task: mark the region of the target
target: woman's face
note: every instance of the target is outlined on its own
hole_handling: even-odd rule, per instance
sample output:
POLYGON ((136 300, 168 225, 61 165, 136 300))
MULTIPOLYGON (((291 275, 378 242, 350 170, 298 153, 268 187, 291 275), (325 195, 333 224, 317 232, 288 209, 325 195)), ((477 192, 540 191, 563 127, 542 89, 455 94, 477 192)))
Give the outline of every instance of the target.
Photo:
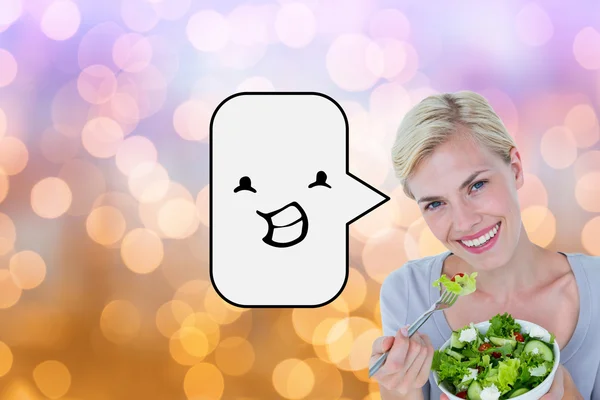
POLYGON ((505 264, 510 260, 518 243, 521 230, 521 217, 517 191, 523 184, 522 166, 519 153, 513 147, 511 164, 507 165, 499 156, 473 141, 458 135, 444 144, 437 147, 432 154, 420 164, 408 182, 409 187, 420 207, 423 217, 434 235, 451 251, 478 269, 490 270, 505 264))

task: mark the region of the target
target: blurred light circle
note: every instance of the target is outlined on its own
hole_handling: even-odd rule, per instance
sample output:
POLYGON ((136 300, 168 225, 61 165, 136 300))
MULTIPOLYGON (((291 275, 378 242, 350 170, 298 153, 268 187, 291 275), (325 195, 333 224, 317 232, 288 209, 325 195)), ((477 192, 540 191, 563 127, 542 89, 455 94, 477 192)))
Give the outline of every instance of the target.
POLYGON ((7 26, 11 24, 17 20, 21 16, 23 9, 22 4, 22 0, 2 0, 2 11, 0 14, 0 26, 7 26))
POLYGON ((272 378, 273 385, 278 394, 286 399, 301 399, 307 396, 313 389, 315 381, 315 377, 313 371, 307 363, 299 359, 293 358, 286 359, 277 364, 273 371, 272 378))
POLYGON ((376 40, 377 45, 381 48, 384 62, 384 68, 381 76, 389 80, 393 79, 401 73, 405 66, 407 61, 407 55, 405 51, 406 48, 403 43, 397 40, 384 38, 376 40))
POLYGON ((509 95, 497 88, 488 88, 490 89, 481 90, 480 92, 489 102, 500 118, 506 129, 511 136, 515 138, 519 130, 519 122, 518 111, 513 100, 511 99, 509 95))
POLYGON ((131 271, 140 274, 147 274, 152 272, 163 262, 164 252, 163 244, 159 236, 154 232, 144 228, 135 228, 126 234, 122 241, 121 248, 121 256, 124 263, 131 271))
MULTIPOLYGON (((372 237, 382 231, 384 231, 392 226, 395 217, 397 212, 392 202, 386 202, 365 216, 354 222, 350 227, 350 233, 352 237, 364 243, 372 237)), ((357 175, 361 177, 362 173, 357 175)))
POLYGON ((355 311, 363 305, 367 294, 367 287, 366 280, 358 269, 350 267, 349 272, 348 279, 345 287, 341 294, 341 296, 344 300, 347 306, 348 311, 355 311))
POLYGON ((205 294, 207 289, 211 284, 210 282, 199 279, 195 279, 197 280, 192 280, 185 283, 178 288, 173 296, 173 300, 177 300, 182 301, 191 306, 195 310, 202 310, 204 306, 205 298, 205 294))
POLYGON ((90 108, 90 104, 83 100, 78 90, 78 80, 72 80, 60 88, 56 93, 52 101, 52 119, 54 128, 63 135, 74 138, 79 137, 84 126, 88 120, 88 112, 90 108))
POLYGON ((181 65, 180 59, 182 54, 178 47, 174 45, 167 35, 155 34, 154 35, 148 36, 147 39, 152 48, 152 66, 158 70, 167 84, 171 83, 174 80, 178 73, 181 65))
POLYGON ((129 175, 128 184, 130 192, 136 199, 142 203, 151 203, 156 202, 162 199, 168 191, 170 184, 168 173, 163 166, 156 162, 144 162, 132 169, 129 175))
POLYGON ((568 113, 565 118, 565 126, 570 129, 579 148, 587 148, 592 146, 597 143, 600 138, 600 131, 596 114, 593 108, 588 104, 580 104, 573 107, 568 113))
POLYGON ((600 256, 600 242, 597 237, 600 237, 600 216, 596 216, 589 220, 584 226, 582 230, 581 237, 582 244, 584 248, 590 255, 595 256, 600 256))
POLYGON ((187 37, 193 47, 200 51, 207 52, 215 52, 223 49, 229 40, 229 26, 225 17, 216 11, 212 10, 202 10, 191 16, 187 24, 186 29, 187 37))
POLYGON ((43 15, 40 23, 42 32, 49 38, 58 41, 62 41, 71 38, 78 31, 81 21, 81 15, 78 6, 70 0, 57 0, 50 4, 46 9, 43 15))
POLYGON ((71 385, 71 375, 68 368, 62 363, 56 360, 49 360, 41 363, 36 366, 33 371, 33 378, 40 391, 47 397, 53 399, 57 399, 63 397, 68 392, 71 385))
POLYGON ((600 150, 591 150, 584 153, 580 156, 578 158, 574 165, 574 173, 576 178, 579 179, 583 176, 590 172, 600 171, 600 150))
POLYGON ((82 142, 85 149, 93 156, 99 158, 109 158, 115 156, 124 139, 124 135, 121 127, 117 122, 112 119, 104 117, 99 117, 91 120, 86 124, 82 132, 82 142))
POLYGON ((274 86, 272 82, 267 78, 259 76, 254 76, 246 79, 238 85, 237 90, 239 92, 265 91, 269 92, 274 90, 274 86))
MULTIPOLYGON (((371 92, 369 100, 369 110, 373 118, 380 119, 395 127, 399 124, 401 116, 405 114, 412 107, 410 95, 404 87, 400 84, 391 82, 389 83, 384 83, 378 86, 371 92)), ((386 160, 391 159, 388 154, 388 150, 386 160)))
POLYGON ((204 310, 217 322, 222 325, 230 324, 236 321, 248 309, 244 309, 231 305, 220 297, 215 290, 211 289, 206 291, 206 295, 204 303, 204 310))
POLYGON ((540 150, 542 157, 547 164, 554 169, 563 169, 569 167, 577 158, 577 143, 571 130, 565 127, 558 126, 550 129, 543 134, 540 145, 540 150))
POLYGON ((260 11, 261 6, 257 6, 248 4, 244 4, 236 7, 228 14, 227 18, 229 29, 229 38, 231 42, 240 45, 249 46, 257 44, 268 44, 268 39, 269 29, 275 30, 275 24, 271 21, 265 21, 265 18, 262 18, 260 11))
POLYGON ((0 342, 0 377, 5 375, 11 370, 14 358, 9 346, 3 342, 0 342))
POLYGON ((0 269, 0 309, 6 309, 11 307, 17 303, 20 298, 22 293, 22 289, 18 286, 13 277, 11 273, 8 269, 0 269))
POLYGON ((0 257, 7 254, 14 249, 14 247, 16 240, 16 228, 11 218, 6 214, 0 212, 0 257))
POLYGON ((215 359, 217 367, 225 374, 233 376, 241 376, 249 372, 254 364, 255 358, 255 353, 252 344, 244 338, 236 336, 229 337, 221 341, 215 351, 215 359))
POLYGON ((257 43, 250 45, 241 45, 230 41, 226 46, 217 53, 217 57, 221 66, 238 70, 245 70, 254 66, 265 56, 267 49, 267 44, 261 43, 257 43))
POLYGON ((408 39, 410 32, 410 24, 408 19, 400 10, 388 8, 389 9, 384 9, 378 10, 372 14, 369 20, 368 31, 369 35, 373 38, 385 38, 403 40, 408 39))
POLYGON ((91 162, 75 158, 66 162, 62 167, 58 175, 59 178, 66 182, 70 189, 72 194, 72 203, 70 207, 67 211, 69 215, 78 216, 88 215, 89 214, 96 199, 106 191, 106 181, 103 172, 91 162))
POLYGON ((331 363, 326 347, 330 340, 329 333, 334 325, 345 319, 343 318, 326 318, 320 321, 314 331, 312 342, 315 352, 319 358, 326 362, 331 363))
POLYGON ((531 241, 536 244, 542 247, 546 247, 551 243, 555 236, 556 230, 556 221, 554 216, 548 208, 544 206, 531 206, 522 211, 521 215, 524 227, 531 241))
POLYGON ((140 111, 136 100, 130 95, 126 93, 118 92, 109 101, 110 110, 115 120, 128 129, 124 129, 124 133, 128 134, 136 127, 140 120, 140 111))
POLYGON ((528 173, 524 173, 524 183, 517 193, 518 194, 521 211, 533 205, 543 206, 548 207, 548 196, 546 188, 540 179, 535 175, 528 173))
POLYGON ((376 142, 372 141, 359 147, 351 145, 351 151, 352 157, 351 168, 352 172, 369 182, 375 187, 379 187, 383 185, 392 167, 391 157, 389 157, 389 151, 376 142))
POLYGON ((117 81, 113 72, 107 67, 103 65, 92 65, 82 70, 77 81, 77 85, 79 93, 83 99, 92 104, 101 104, 107 102, 115 93, 117 89, 117 81))
POLYGON ((68 184, 63 180, 57 177, 49 177, 41 180, 34 185, 31 191, 31 205, 34 212, 39 216, 43 218, 51 219, 59 217, 65 213, 71 205, 73 196, 68 184))
MULTIPOLYGON (((137 108, 138 115, 134 115, 129 119, 136 121, 156 114, 165 105, 168 84, 164 75, 156 66, 151 64, 139 72, 134 73, 128 72, 124 72, 120 73, 117 79, 118 83, 118 93, 123 93, 128 95, 133 101, 137 108)), ((126 109, 119 111, 126 114, 132 107, 131 101, 129 101, 126 109)), ((126 116, 121 117, 126 119, 126 116)))
POLYGON ((188 315, 181 324, 181 329, 188 328, 193 328, 203 333, 207 340, 207 349, 205 355, 207 355, 214 351, 220 341, 221 335, 220 328, 217 322, 206 312, 195 312, 195 313, 188 315))
POLYGON ((161 305, 157 311, 155 320, 157 328, 161 334, 167 338, 170 338, 180 329, 181 325, 185 319, 194 312, 191 306, 182 301, 176 300, 172 300, 161 305))
POLYGON ((158 24, 159 18, 155 9, 152 4, 145 0, 121 0, 121 17, 126 26, 133 31, 140 32, 147 32, 153 29, 158 24))
POLYGON ((209 213, 210 190, 209 185, 205 185, 198 194, 196 198, 196 205, 199 212, 200 220, 204 226, 208 227, 210 222, 209 213))
POLYGON ((184 390, 188 399, 221 399, 224 391, 224 379, 222 374, 217 367, 209 363, 200 363, 190 368, 186 374, 184 380, 184 390))
POLYGON ((382 326, 381 315, 381 307, 380 300, 378 299, 374 308, 373 313, 374 318, 373 319, 378 326, 382 326))
POLYGON ((408 259, 404 246, 406 239, 406 233, 402 230, 394 228, 390 228, 376 235, 371 237, 366 243, 362 253, 362 261, 367 275, 376 282, 381 284, 390 273, 396 269, 400 268, 408 259))
POLYGON ((190 327, 180 328, 170 337, 169 344, 169 353, 174 361, 181 365, 191 366, 203 361, 208 353, 208 341, 205 334, 197 328, 190 327))
POLYGON ((421 217, 414 222, 414 223, 410 225, 406 231, 404 243, 404 249, 406 253, 408 260, 412 260, 423 257, 421 256, 419 242, 420 244, 420 238, 424 229, 428 229, 427 225, 423 217, 421 217))
POLYGON ((200 222, 197 209, 193 201, 182 198, 177 198, 169 200, 163 204, 159 211, 157 216, 158 224, 161 230, 168 238, 177 239, 182 239, 191 235, 197 230, 200 222))
POLYGON ((289 3, 283 4, 277 13, 275 20, 275 30, 280 41, 288 47, 297 48, 301 48, 306 46, 312 41, 316 34, 316 20, 315 16, 310 8, 304 4, 298 2, 296 3, 289 3))
POLYGON ((147 38, 137 33, 129 33, 120 37, 114 42, 112 55, 114 62, 119 68, 128 72, 139 72, 148 66, 152 59, 153 53, 153 49, 151 44, 147 38))
POLYGON ((343 379, 339 370, 333 365, 318 358, 308 358, 303 361, 310 367, 313 372, 315 380, 315 383, 312 390, 307 398, 318 399, 339 399, 343 392, 343 379))
POLYGON ((3 170, 4 169, 0 168, 0 203, 2 203, 6 198, 8 194, 10 187, 10 183, 9 179, 7 175, 3 170))
POLYGON ((340 321, 332 327, 328 335, 328 339, 327 350, 332 361, 341 369, 347 371, 352 371, 362 369, 368 366, 368 362, 372 347, 373 340, 381 335, 380 331, 371 320, 361 317, 352 316, 340 321), (361 341, 357 341, 360 337, 361 341))
POLYGON ((592 27, 585 27, 576 34, 573 45, 573 52, 576 60, 584 69, 595 70, 600 69, 600 33, 592 27))
POLYGON ((177 20, 181 18, 189 11, 192 1, 193 0, 170 0, 166 1, 162 0, 151 0, 152 6, 159 17, 166 20, 173 21, 177 20))
POLYGON ((156 163, 158 155, 156 147, 150 139, 142 136, 130 136, 123 141, 117 151, 115 161, 118 168, 125 176, 129 176, 134 169, 141 164, 146 163, 156 163))
POLYGON ((533 46, 539 46, 543 45, 549 41, 553 35, 554 31, 554 28, 551 20, 547 13, 538 5, 534 3, 528 3, 522 7, 516 17, 516 30, 519 37, 526 45, 533 46))
POLYGON ((0 71, 3 71, 0 75, 0 88, 5 87, 12 83, 16 77, 18 69, 18 65, 16 60, 12 54, 7 50, 0 48, 0 71))
POLYGON ((600 203, 598 200, 600 197, 600 171, 593 171, 584 175, 577 180, 575 192, 575 196, 578 203, 583 209, 589 212, 600 212, 600 203))
POLYGON ((7 118, 6 114, 2 108, 0 108, 0 138, 3 138, 5 135, 7 131, 7 118))
POLYGON ((89 66, 99 64, 101 65, 112 59, 113 53, 113 48, 115 41, 126 33, 124 28, 114 21, 107 21, 96 25, 92 27, 84 34, 79 42, 78 51, 78 63, 80 68, 84 69, 89 66))
POLYGON ((323 320, 330 318, 338 319, 347 317, 349 313, 348 307, 344 309, 339 305, 334 306, 331 302, 330 304, 317 308, 296 308, 292 310, 292 321, 295 332, 302 340, 309 344, 313 343, 313 338, 315 330, 323 320))
POLYGON ((171 238, 184 239, 195 233, 199 225, 199 217, 195 207, 189 207, 194 205, 194 200, 190 192, 182 184, 175 182, 170 182, 168 191, 159 201, 148 203, 140 203, 138 207, 138 214, 145 227, 157 233, 162 238, 171 238), (186 202, 181 211, 176 205, 186 202))
POLYGON ((173 115, 173 123, 175 130, 179 135, 182 138, 186 140, 199 141, 205 140, 208 136, 210 122, 214 109, 205 102, 197 100, 188 100, 177 107, 173 115))
POLYGON ((126 230, 126 222, 124 217, 119 209, 111 206, 99 206, 101 207, 94 208, 87 218, 86 223, 86 230, 91 239, 97 243, 102 245, 107 246, 117 243, 123 236, 126 230))
POLYGON ((6 175, 12 176, 18 174, 24 170, 29 160, 29 154, 26 146, 21 140, 15 137, 7 136, 0 139, 0 168, 4 171, 6 175))
POLYGON ((35 288, 42 283, 46 276, 46 264, 40 255, 33 251, 29 250, 25 250, 15 254, 10 258, 9 267, 11 273, 14 281, 21 289, 26 290, 35 288))
POLYGON ((365 36, 360 34, 343 34, 334 39, 326 55, 326 66, 330 77, 335 84, 341 88, 348 91, 363 91, 372 87, 378 80, 384 72, 384 57, 381 48, 375 43, 365 36))
POLYGON ((113 300, 105 306, 102 312, 100 320, 100 325, 102 332, 106 339, 116 344, 124 344, 130 342, 138 336, 141 324, 141 319, 139 311, 134 304, 126 300, 113 300))
POLYGON ((390 197, 392 198, 391 204, 392 203, 396 212, 393 219, 395 224, 400 227, 407 228, 422 216, 420 209, 416 201, 406 196, 401 185, 398 185, 393 191, 390 197))
POLYGON ((433 234, 430 229, 423 229, 420 235, 419 240, 419 252, 422 257, 426 257, 431 256, 438 254, 447 250, 443 243, 437 238, 433 234))
POLYGON ((55 164, 62 164, 70 160, 76 156, 80 147, 80 143, 78 140, 74 140, 60 133, 54 128, 49 128, 43 131, 40 141, 40 148, 43 155, 47 160, 55 164))

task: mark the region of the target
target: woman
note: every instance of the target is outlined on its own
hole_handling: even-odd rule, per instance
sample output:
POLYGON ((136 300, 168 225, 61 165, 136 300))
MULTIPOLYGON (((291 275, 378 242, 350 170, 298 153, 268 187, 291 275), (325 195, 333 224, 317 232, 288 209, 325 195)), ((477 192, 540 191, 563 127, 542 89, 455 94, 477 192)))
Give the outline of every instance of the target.
POLYGON ((543 399, 600 399, 600 381, 599 377, 600 349, 597 340, 600 327, 600 291, 594 289, 600 282, 600 257, 552 252, 531 242, 522 224, 517 192, 523 185, 523 166, 516 145, 499 118, 485 99, 477 93, 462 91, 431 96, 420 102, 403 119, 392 151, 394 167, 407 195, 418 203, 424 219, 432 232, 449 250, 438 255, 410 261, 391 273, 382 284, 380 299, 383 335, 373 343, 372 363, 385 351, 391 348, 387 361, 374 377, 380 384, 382 399, 445 399, 430 373, 433 352, 447 340, 452 332, 472 322, 487 320, 499 313, 509 312, 514 318, 534 322, 554 333, 561 349, 561 363, 550 391, 543 399), (440 290, 431 284, 443 274, 450 277, 460 272, 469 274, 478 271, 476 292, 460 298, 450 309, 436 312, 411 339, 405 337, 405 328, 439 298, 440 290), (483 238, 478 247, 473 238, 483 238))

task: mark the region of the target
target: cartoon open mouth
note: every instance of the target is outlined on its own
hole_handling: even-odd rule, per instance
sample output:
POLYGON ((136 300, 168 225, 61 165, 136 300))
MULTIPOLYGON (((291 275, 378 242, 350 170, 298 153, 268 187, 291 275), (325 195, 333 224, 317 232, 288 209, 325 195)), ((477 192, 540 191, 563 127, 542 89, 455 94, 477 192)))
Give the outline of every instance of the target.
POLYGON ((290 247, 302 241, 306 236, 308 229, 308 220, 306 214, 300 205, 296 202, 292 202, 287 205, 277 210, 267 213, 263 213, 257 210, 257 214, 264 218, 268 224, 268 231, 262 240, 267 244, 276 247, 290 247))

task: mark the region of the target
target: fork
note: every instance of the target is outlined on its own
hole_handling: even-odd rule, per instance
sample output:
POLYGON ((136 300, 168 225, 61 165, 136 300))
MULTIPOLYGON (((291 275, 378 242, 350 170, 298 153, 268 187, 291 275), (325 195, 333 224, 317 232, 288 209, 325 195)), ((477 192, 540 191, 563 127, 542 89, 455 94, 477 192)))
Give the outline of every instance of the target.
MULTIPOLYGON (((412 337, 417 331, 429 318, 435 311, 443 310, 452 306, 458 299, 459 295, 449 292, 446 290, 434 304, 425 312, 412 323, 408 329, 408 338, 412 337)), ((369 370, 369 379, 379 370, 386 360, 389 353, 389 350, 382 354, 369 370)))

